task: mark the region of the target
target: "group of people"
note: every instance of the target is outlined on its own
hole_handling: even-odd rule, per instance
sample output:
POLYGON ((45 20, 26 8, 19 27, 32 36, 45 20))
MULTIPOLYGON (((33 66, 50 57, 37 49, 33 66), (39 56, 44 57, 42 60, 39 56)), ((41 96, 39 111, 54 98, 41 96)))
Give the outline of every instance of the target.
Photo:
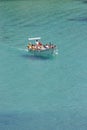
POLYGON ((36 39, 36 44, 33 44, 29 43, 28 47, 27 45, 28 49, 33 50, 44 50, 56 47, 56 46, 50 43, 48 44, 43 45, 42 43, 37 40, 36 39))

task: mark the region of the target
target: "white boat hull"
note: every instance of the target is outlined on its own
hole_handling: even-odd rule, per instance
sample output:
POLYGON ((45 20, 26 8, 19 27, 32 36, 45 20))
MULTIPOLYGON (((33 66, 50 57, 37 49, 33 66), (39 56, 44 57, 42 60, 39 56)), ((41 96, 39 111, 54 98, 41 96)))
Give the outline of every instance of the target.
POLYGON ((39 50, 34 50, 28 49, 29 53, 35 56, 39 56, 48 57, 53 55, 55 51, 55 48, 50 48, 52 49, 39 50))

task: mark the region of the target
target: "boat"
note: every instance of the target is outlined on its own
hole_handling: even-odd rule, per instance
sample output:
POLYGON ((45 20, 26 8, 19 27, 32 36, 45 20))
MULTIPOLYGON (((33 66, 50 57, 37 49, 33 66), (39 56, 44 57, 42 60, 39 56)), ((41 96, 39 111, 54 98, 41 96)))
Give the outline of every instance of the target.
POLYGON ((56 45, 52 44, 53 43, 48 43, 44 44, 40 41, 41 37, 36 37, 32 38, 28 38, 29 42, 27 47, 28 49, 28 51, 31 55, 43 57, 48 57, 54 55, 57 49, 56 45), (32 43, 30 42, 33 41, 32 43))

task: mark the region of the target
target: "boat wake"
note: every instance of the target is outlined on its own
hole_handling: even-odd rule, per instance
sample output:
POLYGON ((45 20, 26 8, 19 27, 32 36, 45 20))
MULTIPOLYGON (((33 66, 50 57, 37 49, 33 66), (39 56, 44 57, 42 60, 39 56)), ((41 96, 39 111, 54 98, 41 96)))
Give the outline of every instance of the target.
POLYGON ((28 50, 23 48, 16 48, 20 51, 28 52, 28 50))
POLYGON ((55 50, 54 51, 54 55, 58 55, 58 49, 57 49, 55 50))
POLYGON ((25 52, 28 52, 28 50, 29 49, 25 48, 20 47, 22 48, 18 47, 10 46, 11 49, 14 50, 25 52))

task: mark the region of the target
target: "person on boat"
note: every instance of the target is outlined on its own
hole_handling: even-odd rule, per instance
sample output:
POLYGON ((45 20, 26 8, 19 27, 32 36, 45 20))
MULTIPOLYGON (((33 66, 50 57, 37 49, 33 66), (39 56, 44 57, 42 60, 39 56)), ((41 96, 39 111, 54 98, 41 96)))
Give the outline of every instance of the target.
POLYGON ((49 44, 46 44, 45 46, 48 50, 49 48, 49 44))
POLYGON ((38 45, 39 41, 37 39, 36 41, 36 45, 38 45))
POLYGON ((38 46, 42 46, 42 43, 40 42, 39 41, 38 46))
POLYGON ((43 46, 41 42, 37 40, 36 41, 36 48, 37 50, 41 50, 42 45, 43 46))
POLYGON ((36 45, 41 46, 42 46, 42 43, 37 40, 36 41, 36 45))

